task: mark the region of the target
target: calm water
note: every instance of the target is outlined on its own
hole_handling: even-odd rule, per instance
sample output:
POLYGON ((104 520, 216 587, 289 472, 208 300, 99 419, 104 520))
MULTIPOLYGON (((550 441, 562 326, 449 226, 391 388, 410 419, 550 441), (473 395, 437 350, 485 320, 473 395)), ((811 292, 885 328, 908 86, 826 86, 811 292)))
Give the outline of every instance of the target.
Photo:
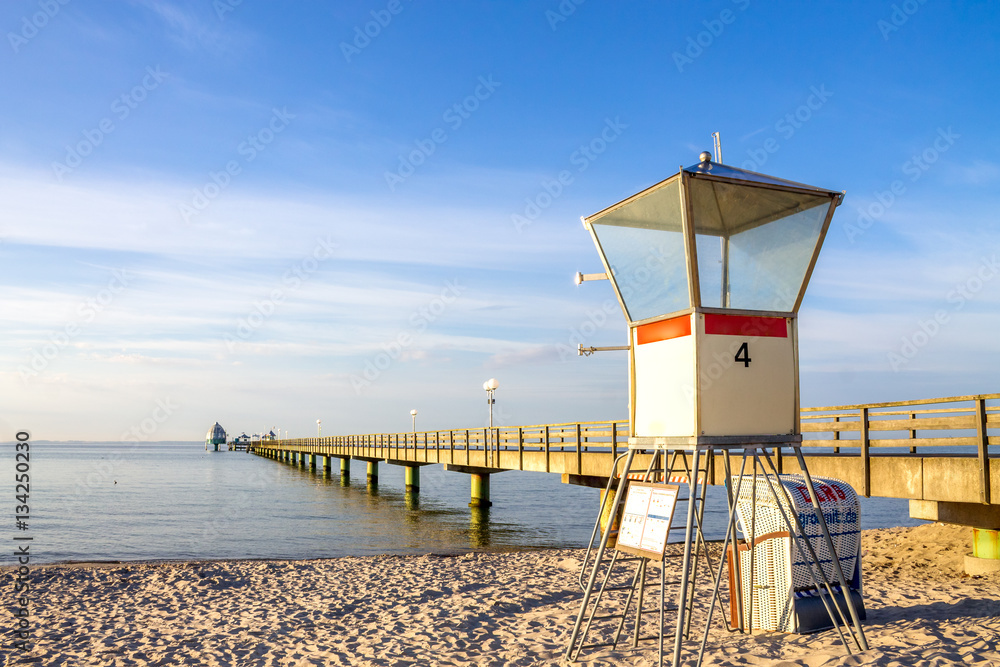
MULTIPOLYGON (((491 478, 493 507, 486 511, 469 509, 470 477, 432 465, 421 468, 421 490, 417 502, 404 493, 402 468, 381 463, 378 491, 367 489, 364 463, 353 461, 351 483, 343 486, 336 468, 332 477, 242 452, 205 452, 203 444, 152 445, 31 443, 30 530, 20 533, 9 522, 8 534, 32 535, 33 562, 263 558, 310 558, 391 553, 400 554, 478 550, 584 546, 591 534, 598 504, 598 490, 561 484, 559 476, 511 471, 491 478)), ((905 500, 861 499, 862 528, 921 524, 909 517, 905 500)), ((712 486, 706 521, 711 539, 724 523, 724 502, 712 486)), ((14 447, 3 445, 2 479, 14 479, 14 447)), ((14 511, 14 484, 9 481, 9 513, 14 511)))

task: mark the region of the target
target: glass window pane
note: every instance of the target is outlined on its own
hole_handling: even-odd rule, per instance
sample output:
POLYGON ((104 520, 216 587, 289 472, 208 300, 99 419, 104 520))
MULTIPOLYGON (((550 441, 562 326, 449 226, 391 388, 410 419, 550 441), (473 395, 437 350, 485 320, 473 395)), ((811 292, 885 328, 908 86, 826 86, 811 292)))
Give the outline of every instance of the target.
POLYGON ((700 290, 701 305, 707 307, 726 307, 722 293, 723 273, 724 241, 723 237, 696 234, 696 243, 700 290))
POLYGON ((690 307, 682 227, 679 178, 674 176, 621 203, 592 216, 588 220, 612 272, 611 277, 626 307, 626 315, 631 322, 671 313, 690 307))
POLYGON ((792 310, 817 244, 822 225, 831 204, 830 194, 785 191, 751 185, 745 185, 694 178, 690 183, 693 224, 695 232, 702 306, 787 312, 792 310))
POLYGON ((675 231, 597 224, 591 225, 612 270, 612 277, 625 304, 629 321, 635 321, 666 314, 689 307, 683 236, 679 228, 675 231))
POLYGON ((734 308, 781 311, 786 312, 792 310, 816 246, 829 206, 818 206, 732 236, 729 243, 730 307, 734 308))

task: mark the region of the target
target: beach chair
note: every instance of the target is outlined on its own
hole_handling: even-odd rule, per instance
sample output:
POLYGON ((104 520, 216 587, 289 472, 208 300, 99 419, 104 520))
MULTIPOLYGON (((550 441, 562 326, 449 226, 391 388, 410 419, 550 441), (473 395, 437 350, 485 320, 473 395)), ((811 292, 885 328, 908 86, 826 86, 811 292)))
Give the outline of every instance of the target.
MULTIPOLYGON (((728 557, 731 625, 747 631, 756 629, 794 633, 810 633, 833 627, 833 622, 820 596, 828 594, 824 586, 817 587, 809 571, 812 566, 808 553, 800 553, 788 530, 791 516, 796 515, 816 555, 842 614, 848 615, 833 566, 833 557, 821 536, 819 523, 802 475, 760 476, 754 480, 745 475, 737 500, 737 513, 743 538, 737 547, 738 559, 734 557, 734 549, 730 547, 728 557), (779 492, 781 508, 775 502, 771 485, 779 492)), ((848 593, 860 619, 865 619, 862 586, 858 497, 851 486, 837 479, 813 477, 814 486, 849 588, 848 593)), ((738 487, 738 478, 733 479, 733 488, 738 487)))

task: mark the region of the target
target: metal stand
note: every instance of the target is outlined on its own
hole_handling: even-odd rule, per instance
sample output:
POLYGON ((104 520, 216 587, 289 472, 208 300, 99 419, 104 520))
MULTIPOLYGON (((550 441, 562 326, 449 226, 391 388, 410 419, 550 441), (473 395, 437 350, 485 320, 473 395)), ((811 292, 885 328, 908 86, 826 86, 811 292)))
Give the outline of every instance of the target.
MULTIPOLYGON (((635 624, 631 646, 636 647, 639 641, 658 640, 659 653, 663 653, 665 613, 679 611, 676 605, 667 606, 666 585, 679 585, 679 580, 667 581, 664 561, 669 558, 680 558, 682 553, 662 554, 657 558, 621 554, 613 546, 611 556, 607 555, 610 538, 617 533, 616 520, 630 482, 655 482, 688 484, 690 493, 687 498, 679 498, 678 502, 687 502, 694 525, 695 557, 691 564, 692 571, 696 572, 702 556, 711 572, 713 565, 701 530, 709 470, 694 467, 687 452, 653 449, 648 465, 643 472, 632 468, 635 456, 643 448, 632 448, 616 458, 605 493, 605 501, 616 491, 605 530, 600 532, 600 514, 596 522, 580 573, 580 584, 584 591, 584 599, 575 625, 566 657, 575 661, 584 649, 618 646, 632 602, 636 599, 635 624), (643 609, 644 592, 647 587, 647 569, 653 559, 660 564, 658 609, 643 609), (587 644, 587 636, 595 630, 594 621, 618 620, 612 640, 587 644), (658 632, 654 635, 641 636, 641 622, 644 615, 659 612, 658 632), (614 578, 616 566, 637 562, 630 584, 614 578), (618 613, 598 614, 602 607, 613 607, 616 601, 610 595, 616 592, 628 593, 618 613), (692 478, 701 481, 693 486, 689 483, 692 478), (595 550, 594 543, 598 537, 599 543, 595 550), (589 580, 583 580, 589 571, 589 580)), ((688 608, 685 635, 689 630, 693 597, 683 598, 688 608)), ((683 530, 684 526, 672 526, 670 531, 683 530)))
MULTIPOLYGON (((717 454, 723 454, 728 510, 722 553, 727 555, 731 545, 736 552, 737 530, 736 504, 749 462, 753 465, 754 484, 760 469, 769 492, 782 517, 800 561, 807 563, 810 577, 848 654, 869 648, 817 495, 798 442, 761 442, 749 444, 666 444, 642 438, 632 438, 627 453, 615 459, 609 480, 607 494, 617 485, 610 514, 596 551, 592 556, 594 540, 598 532, 599 519, 586 554, 580 580, 584 594, 566 655, 567 660, 575 661, 583 649, 617 645, 633 596, 639 592, 633 648, 642 639, 658 639, 658 665, 663 666, 665 612, 676 611, 672 667, 680 666, 684 640, 689 638, 694 608, 698 561, 703 553, 712 576, 712 589, 695 666, 701 666, 716 605, 724 612, 720 598, 720 587, 725 565, 725 555, 714 569, 707 550, 702 528, 708 469, 717 454), (665 560, 661 559, 659 602, 659 630, 656 637, 639 637, 640 625, 648 559, 632 557, 620 558, 617 550, 610 558, 603 577, 600 576, 609 540, 615 529, 614 522, 625 499, 633 461, 637 451, 651 449, 654 453, 641 480, 667 482, 678 456, 682 459, 687 472, 688 500, 680 578, 676 606, 666 606, 665 560), (818 520, 820 536, 808 538, 797 513, 784 511, 785 507, 794 508, 779 477, 779 471, 772 456, 782 448, 793 449, 818 520), (620 618, 612 642, 583 644, 594 620, 620 618), (628 590, 622 613, 597 616, 605 591, 628 590), (832 564, 842 603, 826 575, 812 542, 819 538, 832 556, 832 564), (617 563, 639 561, 629 586, 615 585, 611 573, 617 563), (739 476, 732 475, 731 454, 738 451, 741 456, 739 476), (658 469, 655 464, 669 454, 672 464, 658 469), (584 575, 589 566, 590 576, 584 585, 584 575), (687 467, 687 455, 691 456, 691 466, 687 467)), ((737 602, 741 630, 752 628, 752 596, 749 610, 742 610, 743 599, 738 555, 734 560, 736 590, 730 592, 737 602)), ((722 612, 723 625, 730 631, 728 620, 722 612)))

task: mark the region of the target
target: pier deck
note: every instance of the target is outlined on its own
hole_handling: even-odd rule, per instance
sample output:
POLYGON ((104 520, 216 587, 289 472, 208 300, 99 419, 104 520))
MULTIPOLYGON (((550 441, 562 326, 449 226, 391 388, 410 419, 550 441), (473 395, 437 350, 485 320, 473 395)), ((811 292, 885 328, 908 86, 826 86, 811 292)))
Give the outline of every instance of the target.
MULTIPOLYGON (((860 495, 909 499, 913 517, 1000 530, 1000 465, 991 465, 992 448, 1000 444, 1000 394, 992 394, 873 404, 807 408, 801 411, 802 450, 811 474, 838 478, 852 485, 860 495)), ((408 488, 419 489, 417 472, 422 465, 440 464, 449 470, 473 475, 473 499, 488 502, 488 475, 513 470, 560 474, 563 482, 603 488, 616 455, 627 447, 629 433, 627 420, 400 433, 385 433, 277 440, 253 444, 254 454, 317 464, 317 458, 326 458, 324 467, 331 470, 333 458, 341 459, 341 470, 349 470, 350 459, 369 462, 369 476, 379 461, 406 467, 408 488)), ((725 480, 719 454, 709 467, 709 483, 720 484, 725 480)), ((789 452, 777 457, 782 472, 798 473, 796 458, 789 452)), ((635 457, 640 465, 648 459, 648 454, 635 457)))

